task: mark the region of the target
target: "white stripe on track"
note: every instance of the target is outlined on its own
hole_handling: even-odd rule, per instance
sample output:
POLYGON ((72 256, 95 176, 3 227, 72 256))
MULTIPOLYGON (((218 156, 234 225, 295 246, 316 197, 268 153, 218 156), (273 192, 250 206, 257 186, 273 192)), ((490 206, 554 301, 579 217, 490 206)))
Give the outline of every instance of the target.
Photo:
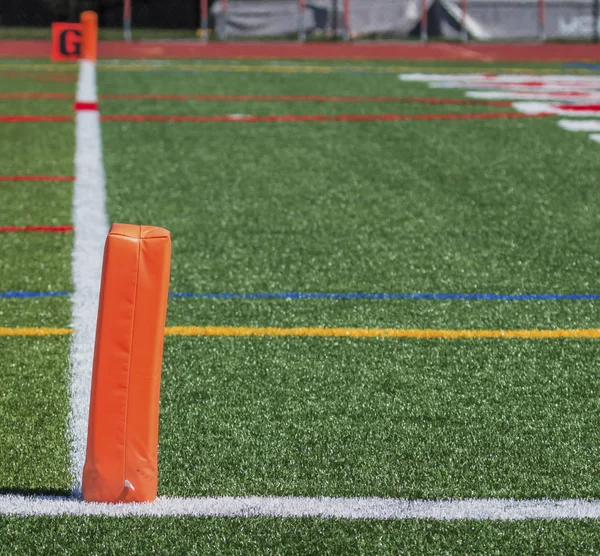
MULTIPOLYGON (((73 336, 70 358, 71 364, 71 382, 70 387, 71 409, 70 416, 71 468, 74 495, 81 492, 81 477, 85 457, 93 356, 104 243, 108 230, 108 220, 105 208, 105 178, 102 157, 102 147, 99 114, 98 110, 83 110, 76 113, 76 143, 74 197, 73 203, 74 247, 72 258, 72 269, 74 288, 72 299, 72 326, 76 331, 73 336)), ((81 102, 97 102, 96 71, 94 62, 83 60, 80 64, 76 101, 81 102)))
POLYGON ((111 504, 88 503, 72 498, 34 496, 0 495, 0 515, 35 516, 101 516, 124 517, 132 516, 253 517, 271 517, 286 518, 307 517, 349 519, 380 519, 384 520, 429 519, 448 521, 470 519, 512 521, 534 519, 600 519, 600 500, 571 499, 557 500, 470 499, 434 501, 378 498, 274 497, 160 498, 151 503, 111 504))

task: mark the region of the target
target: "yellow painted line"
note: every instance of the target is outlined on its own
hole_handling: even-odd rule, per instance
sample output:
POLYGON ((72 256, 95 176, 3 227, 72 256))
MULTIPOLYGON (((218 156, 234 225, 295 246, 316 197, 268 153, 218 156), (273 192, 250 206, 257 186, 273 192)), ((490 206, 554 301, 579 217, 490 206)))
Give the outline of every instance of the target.
POLYGON ((42 327, 20 328, 12 328, 0 327, 0 336, 45 336, 68 335, 73 334, 73 329, 67 328, 48 328, 42 327))
POLYGON ((589 338, 600 339, 600 329, 508 330, 466 330, 432 329, 350 328, 300 327, 292 328, 268 327, 195 326, 183 326, 165 328, 165 334, 171 336, 236 336, 240 337, 259 336, 285 337, 290 336, 366 338, 401 338, 424 339, 482 339, 486 338, 509 339, 545 339, 568 338, 589 338))
MULTIPOLYGON (((600 339, 600 329, 541 329, 502 330, 404 329, 381 328, 297 327, 286 328, 280 327, 188 326, 165 327, 165 335, 170 336, 238 337, 334 337, 357 338, 389 338, 422 339, 524 339, 532 340, 541 339, 600 339)), ((0 328, 0 336, 36 336, 69 335, 75 331, 69 328, 0 328)))

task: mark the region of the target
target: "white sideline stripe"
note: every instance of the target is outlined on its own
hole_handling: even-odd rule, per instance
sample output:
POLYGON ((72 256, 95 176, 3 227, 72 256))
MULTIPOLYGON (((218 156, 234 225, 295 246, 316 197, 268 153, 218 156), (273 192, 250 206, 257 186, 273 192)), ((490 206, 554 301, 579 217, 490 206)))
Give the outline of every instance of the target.
POLYGON ((595 141, 600 143, 600 134, 596 133, 597 134, 592 134, 589 136, 591 140, 595 141))
MULTIPOLYGON (((72 299, 72 326, 76 331, 73 336, 70 355, 71 371, 70 396, 71 406, 69 420, 71 448, 71 470, 74 494, 78 495, 81 490, 81 477, 85 456, 95 332, 104 245, 105 238, 108 232, 108 220, 105 208, 105 179, 102 158, 102 148, 99 113, 95 109, 76 112, 76 142, 74 195, 73 204, 74 248, 72 258, 72 269, 74 288, 72 299)), ((76 101, 81 102, 97 102, 95 63, 81 60, 76 101)))
POLYGON ((599 132, 600 132, 600 120, 559 120, 558 125, 563 129, 570 131, 599 132))
POLYGON ((161 497, 151 503, 109 504, 88 503, 72 498, 38 496, 0 495, 0 515, 31 516, 109 516, 113 517, 146 516, 164 517, 171 516, 216 517, 270 517, 287 518, 310 517, 323 518, 401 520, 406 519, 463 520, 467 519, 513 521, 533 519, 600 519, 600 500, 571 499, 559 500, 469 499, 436 501, 376 498, 284 497, 225 497, 173 498, 161 497))
POLYGON ((596 93, 573 91, 567 91, 563 92, 557 91, 533 92, 523 91, 495 91, 467 91, 465 94, 468 98, 492 100, 525 100, 542 101, 540 100, 567 102, 593 101, 597 102, 600 101, 600 92, 596 93))
POLYGON ((516 102, 511 105, 519 112, 531 115, 542 114, 550 114, 574 117, 592 117, 596 116, 600 117, 600 110, 576 110, 562 107, 558 105, 550 103, 532 102, 516 102))

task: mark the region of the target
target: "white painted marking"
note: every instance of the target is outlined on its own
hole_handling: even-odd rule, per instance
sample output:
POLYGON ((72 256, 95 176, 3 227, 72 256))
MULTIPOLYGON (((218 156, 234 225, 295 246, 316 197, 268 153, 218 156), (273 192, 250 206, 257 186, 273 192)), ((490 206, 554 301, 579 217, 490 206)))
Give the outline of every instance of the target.
POLYGON ((600 143, 600 134, 598 133, 594 133, 596 134, 592 134, 589 136, 591 140, 595 141, 600 143))
POLYGON ((513 521, 532 519, 600 519, 600 500, 572 499, 561 500, 465 499, 436 501, 376 498, 284 497, 233 497, 173 498, 161 497, 151 503, 107 504, 88 503, 72 498, 36 496, 0 495, 0 515, 37 516, 79 516, 96 515, 118 517, 134 516, 259 517, 277 517, 281 518, 310 517, 348 519, 380 519, 384 520, 429 519, 448 521, 465 519, 513 521))
POLYGON ((568 106, 549 103, 533 102, 516 102, 512 104, 513 108, 522 113, 531 115, 544 114, 551 114, 575 117, 592 117, 596 116, 600 117, 600 106, 598 110, 578 110, 576 103, 568 106))
POLYGON ((399 80, 408 81, 441 82, 477 82, 500 83, 531 82, 535 82, 547 84, 562 83, 560 84, 582 83, 595 84, 600 85, 600 76, 564 75, 515 74, 500 74, 470 73, 442 74, 414 73, 402 73, 398 75, 399 80))
POLYGON ((525 100, 544 101, 579 102, 583 101, 600 102, 600 92, 563 91, 545 91, 541 92, 515 91, 508 90, 504 91, 494 90, 492 91, 467 91, 465 94, 468 98, 492 100, 525 100))
POLYGON ((517 91, 550 92, 572 91, 574 89, 585 91, 595 92, 600 91, 600 83, 596 84, 590 83, 561 83, 543 84, 532 82, 526 82, 516 81, 512 83, 476 82, 450 81, 452 82, 430 82, 429 87, 435 89, 487 89, 517 91))
POLYGON ((600 120, 560 120, 558 123, 559 126, 564 129, 570 131, 598 132, 600 132, 600 120))
MULTIPOLYGON (((105 238, 108 232, 108 220, 105 207, 105 178, 102 157, 102 146, 99 113, 94 110, 76 111, 76 143, 74 197, 73 203, 74 247, 72 258, 72 267, 74 290, 72 297, 72 326, 76 331, 73 336, 70 358, 71 362, 71 382, 70 386, 71 406, 70 416, 71 470, 74 485, 72 490, 76 495, 80 493, 82 471, 85 458, 95 332, 104 245, 105 238)), ((94 63, 89 61, 81 61, 76 101, 81 102, 93 102, 97 101, 96 86, 96 73, 94 63)))
POLYGON ((87 60, 81 60, 79 66, 79 76, 77 86, 76 101, 79 102, 91 103, 98 102, 96 80, 96 66, 95 62, 87 60))

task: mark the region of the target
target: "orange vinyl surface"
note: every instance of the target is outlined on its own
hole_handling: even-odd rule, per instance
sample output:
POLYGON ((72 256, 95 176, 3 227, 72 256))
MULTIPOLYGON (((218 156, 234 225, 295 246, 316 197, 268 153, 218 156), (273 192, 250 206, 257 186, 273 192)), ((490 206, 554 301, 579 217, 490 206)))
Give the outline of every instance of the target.
POLYGON ((157 464, 160 382, 170 269, 171 248, 170 233, 163 228, 122 224, 114 224, 108 235, 105 248, 93 370, 86 459, 83 476, 83 495, 85 500, 100 502, 139 502, 154 500, 157 492, 157 464))
POLYGON ((97 58, 98 31, 97 14, 91 10, 81 13, 80 20, 83 30, 81 58, 95 62, 97 58))

